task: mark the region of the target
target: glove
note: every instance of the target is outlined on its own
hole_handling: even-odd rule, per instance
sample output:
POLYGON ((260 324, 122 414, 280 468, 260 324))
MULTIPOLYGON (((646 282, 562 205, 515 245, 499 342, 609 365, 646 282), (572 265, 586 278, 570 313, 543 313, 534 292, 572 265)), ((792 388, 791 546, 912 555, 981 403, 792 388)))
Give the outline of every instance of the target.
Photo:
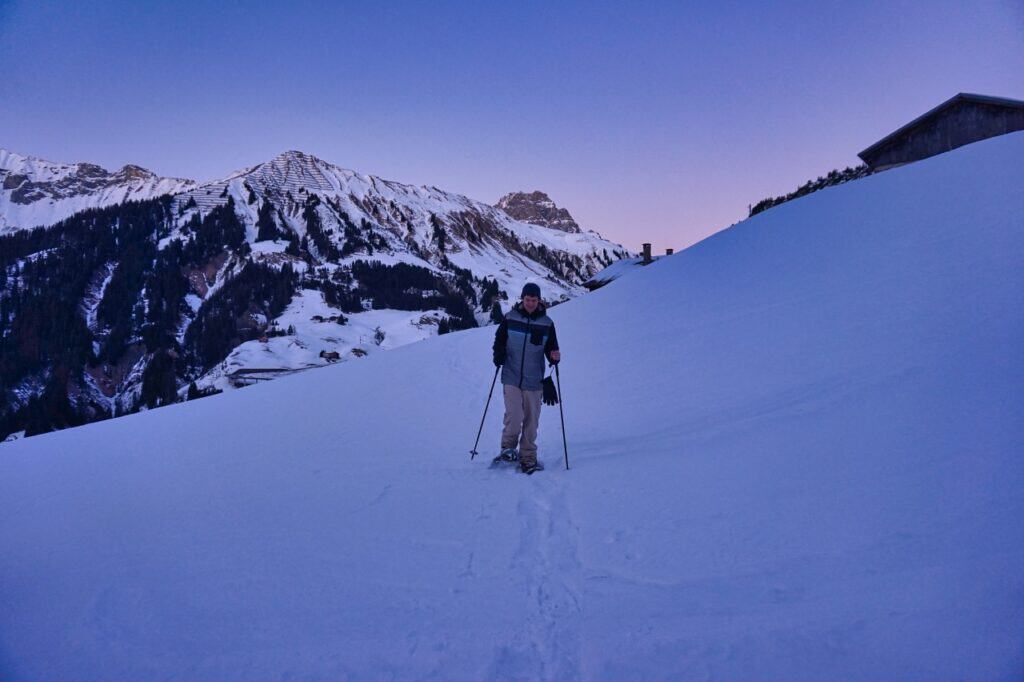
POLYGON ((543 379, 542 384, 543 395, 542 398, 544 404, 549 405, 558 405, 559 399, 556 387, 550 375, 543 379))
POLYGON ((493 362, 495 366, 495 367, 499 367, 503 366, 504 362, 504 358, 503 358, 496 354, 493 358, 493 362))

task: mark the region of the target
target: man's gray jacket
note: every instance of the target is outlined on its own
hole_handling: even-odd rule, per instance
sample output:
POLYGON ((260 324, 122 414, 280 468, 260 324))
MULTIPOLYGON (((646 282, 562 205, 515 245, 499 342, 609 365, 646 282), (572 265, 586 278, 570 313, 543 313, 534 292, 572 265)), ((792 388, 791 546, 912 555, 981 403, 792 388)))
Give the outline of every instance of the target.
POLYGON ((505 316, 496 332, 493 348, 495 366, 503 366, 501 379, 503 384, 517 387, 527 391, 538 391, 542 389, 541 383, 544 376, 544 361, 545 357, 551 362, 550 353, 559 349, 553 322, 546 314, 546 308, 540 303, 533 313, 527 313, 522 307, 521 303, 517 303, 505 316))

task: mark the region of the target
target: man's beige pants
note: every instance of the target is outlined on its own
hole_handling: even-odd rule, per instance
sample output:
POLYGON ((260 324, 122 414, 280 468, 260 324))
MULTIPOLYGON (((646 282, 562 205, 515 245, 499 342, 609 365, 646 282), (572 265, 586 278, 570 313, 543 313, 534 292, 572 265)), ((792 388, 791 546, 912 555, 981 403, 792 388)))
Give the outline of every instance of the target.
POLYGON ((530 464, 535 463, 537 459, 536 438, 542 399, 542 391, 524 391, 515 386, 503 385, 505 406, 504 425, 501 441, 501 449, 514 448, 519 444, 520 462, 530 464))

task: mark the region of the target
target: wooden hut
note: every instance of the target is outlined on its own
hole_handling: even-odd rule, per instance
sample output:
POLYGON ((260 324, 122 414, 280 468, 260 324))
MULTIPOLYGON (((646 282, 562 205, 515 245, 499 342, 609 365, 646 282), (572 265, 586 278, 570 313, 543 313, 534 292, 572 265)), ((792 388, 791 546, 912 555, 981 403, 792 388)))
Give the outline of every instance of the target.
POLYGON ((975 94, 959 93, 870 146, 858 155, 872 171, 879 171, 933 156, 973 142, 1024 129, 1024 101, 975 94))

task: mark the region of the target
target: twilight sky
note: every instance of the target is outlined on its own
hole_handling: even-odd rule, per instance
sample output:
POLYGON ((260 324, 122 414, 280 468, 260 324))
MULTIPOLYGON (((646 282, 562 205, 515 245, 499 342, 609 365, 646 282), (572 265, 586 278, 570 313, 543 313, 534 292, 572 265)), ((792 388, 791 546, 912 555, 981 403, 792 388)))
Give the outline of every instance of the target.
POLYGON ((0 2, 0 147, 56 161, 90 161, 112 169, 132 162, 164 175, 210 180, 292 149, 300 149, 347 168, 405 182, 434 185, 491 203, 510 190, 544 189, 582 224, 634 249, 645 241, 680 249, 746 216, 747 204, 786 191, 833 168, 858 164, 856 152, 960 90, 1024 99, 1024 0, 993 2, 616 2, 197 2, 0 2))

